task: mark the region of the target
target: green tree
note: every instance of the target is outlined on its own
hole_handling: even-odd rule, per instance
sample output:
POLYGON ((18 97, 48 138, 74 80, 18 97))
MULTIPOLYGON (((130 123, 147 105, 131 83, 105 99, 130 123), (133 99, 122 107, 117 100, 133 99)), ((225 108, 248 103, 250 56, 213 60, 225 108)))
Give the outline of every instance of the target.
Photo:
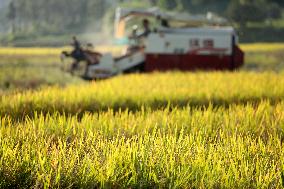
POLYGON ((171 10, 176 8, 177 6, 177 5, 176 1, 172 0, 158 0, 157 3, 157 5, 161 8, 165 9, 169 9, 171 10))
POLYGON ((280 6, 283 7, 284 7, 284 1, 282 0, 270 0, 271 2, 275 3, 280 6))
POLYGON ((241 27, 245 27, 247 23, 247 22, 251 21, 252 22, 258 22, 263 21, 266 17, 266 13, 264 8, 262 7, 265 7, 265 4, 257 1, 249 0, 232 0, 229 5, 227 10, 227 14, 231 20, 235 21, 235 22, 240 24, 241 27))
POLYGON ((15 26, 16 28, 15 24, 16 14, 16 9, 13 1, 11 1, 9 5, 9 10, 7 16, 8 20, 9 19, 11 23, 11 30, 14 35, 16 29, 15 26))
POLYGON ((281 18, 282 14, 281 16, 282 11, 278 4, 276 3, 271 3, 270 5, 269 3, 269 7, 268 5, 266 9, 266 14, 267 18, 272 19, 276 19, 281 18))

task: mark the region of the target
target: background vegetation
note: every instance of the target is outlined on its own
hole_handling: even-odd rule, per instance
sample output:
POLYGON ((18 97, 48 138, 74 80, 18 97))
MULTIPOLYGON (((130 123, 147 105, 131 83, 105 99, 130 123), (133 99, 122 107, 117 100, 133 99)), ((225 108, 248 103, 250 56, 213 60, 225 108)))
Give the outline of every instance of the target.
POLYGON ((161 9, 174 11, 185 12, 193 14, 205 14, 208 12, 214 12, 228 19, 238 30, 240 34, 240 40, 244 42, 269 41, 283 41, 284 28, 283 9, 284 3, 279 0, 212 0, 208 1, 202 0, 147 0, 143 1, 131 0, 110 1, 96 0, 84 0, 80 1, 72 0, 27 0, 23 1, 19 0, 0 0, 0 22, 2 26, 0 30, 2 34, 0 38, 1 43, 5 45, 30 46, 33 45, 52 46, 56 45, 59 46, 66 45, 71 36, 75 34, 79 35, 84 40, 99 43, 111 42, 111 38, 115 7, 119 6, 128 7, 143 7, 147 8, 155 6, 160 7, 161 9))

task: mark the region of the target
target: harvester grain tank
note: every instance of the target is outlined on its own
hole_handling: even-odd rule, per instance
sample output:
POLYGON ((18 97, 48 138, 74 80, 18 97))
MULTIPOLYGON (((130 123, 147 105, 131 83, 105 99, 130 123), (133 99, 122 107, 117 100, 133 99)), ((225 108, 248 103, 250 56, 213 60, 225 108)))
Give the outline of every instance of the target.
POLYGON ((152 28, 152 32, 143 39, 140 45, 133 47, 133 45, 129 45, 128 50, 123 56, 114 58, 108 53, 101 56, 98 64, 88 66, 85 73, 84 78, 93 79, 110 77, 121 73, 137 71, 146 72, 176 70, 188 71, 197 70, 233 70, 238 68, 244 64, 244 54, 238 45, 238 37, 235 30, 231 26, 227 26, 226 20, 211 13, 204 15, 196 15, 165 13, 156 8, 144 10, 136 9, 123 9, 119 8, 116 10, 115 27, 115 38, 120 39, 125 38, 127 23, 134 18, 160 19, 158 21, 164 21, 167 25, 163 24, 157 25, 152 28))

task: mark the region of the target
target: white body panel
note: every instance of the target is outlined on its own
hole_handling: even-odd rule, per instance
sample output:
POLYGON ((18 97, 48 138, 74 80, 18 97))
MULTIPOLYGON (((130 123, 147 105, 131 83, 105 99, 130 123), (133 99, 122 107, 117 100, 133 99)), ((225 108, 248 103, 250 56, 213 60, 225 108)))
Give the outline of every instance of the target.
POLYGON ((132 54, 124 57, 116 61, 115 62, 111 54, 105 54, 101 59, 99 64, 97 65, 92 65, 88 67, 88 69, 86 77, 91 78, 107 78, 117 74, 121 73, 134 67, 139 65, 145 61, 145 56, 144 52, 140 51, 137 52, 132 54))
POLYGON ((86 74, 86 77, 91 78, 107 78, 111 76, 116 74, 117 72, 117 71, 114 65, 114 61, 112 55, 108 53, 109 54, 105 54, 101 57, 100 62, 99 64, 95 65, 88 66, 88 70, 86 74))
POLYGON ((146 42, 146 53, 157 54, 179 54, 194 53, 202 55, 219 54, 228 55, 232 55, 232 38, 234 34, 234 30, 231 28, 222 29, 197 28, 193 29, 169 29, 155 33, 150 34, 146 42))
POLYGON ((115 66, 119 72, 122 72, 130 69, 134 67, 139 65, 145 61, 145 56, 144 52, 140 51, 136 52, 119 60, 115 63, 115 66))

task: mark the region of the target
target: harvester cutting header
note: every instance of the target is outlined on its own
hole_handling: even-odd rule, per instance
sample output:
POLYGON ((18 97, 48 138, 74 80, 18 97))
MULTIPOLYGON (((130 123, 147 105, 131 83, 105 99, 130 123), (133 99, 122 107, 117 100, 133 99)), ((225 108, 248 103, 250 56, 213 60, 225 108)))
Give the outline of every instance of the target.
MULTIPOLYGON (((94 79, 107 78, 121 73, 138 72, 136 71, 144 72, 178 70, 186 71, 199 70, 233 70, 239 68, 244 62, 244 54, 238 46, 238 37, 235 31, 231 26, 227 26, 226 20, 211 13, 204 15, 197 15, 195 16, 186 14, 164 13, 156 8, 144 10, 136 9, 125 9, 119 8, 116 10, 115 23, 115 38, 118 40, 128 38, 128 44, 127 51, 122 56, 114 58, 110 53, 102 54, 86 50, 82 50, 83 59, 87 62, 86 70, 82 78, 89 79, 94 79), (132 26, 132 31, 130 36, 125 35, 129 24, 138 19, 142 19, 142 31, 136 24, 132 26)), ((65 52, 64 55, 73 55, 65 52)))

